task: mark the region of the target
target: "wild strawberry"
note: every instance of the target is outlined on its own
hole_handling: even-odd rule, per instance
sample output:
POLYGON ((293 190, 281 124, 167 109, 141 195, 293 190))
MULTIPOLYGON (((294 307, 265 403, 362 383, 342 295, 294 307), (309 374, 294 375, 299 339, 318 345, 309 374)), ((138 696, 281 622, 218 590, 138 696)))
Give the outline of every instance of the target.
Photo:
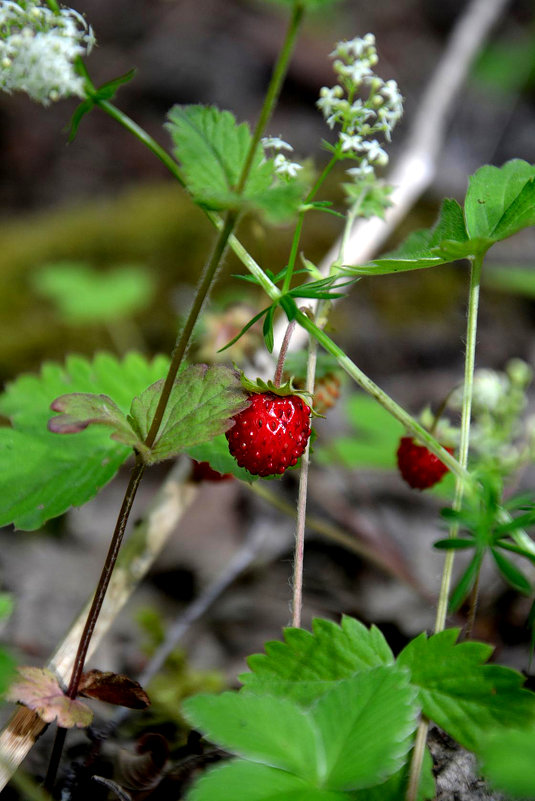
POLYGON ((213 469, 207 461, 199 462, 195 460, 192 460, 191 480, 197 483, 202 481, 219 482, 229 480, 234 477, 228 473, 223 474, 213 469))
POLYGON ((239 466, 246 468, 251 474, 262 476, 284 473, 287 468, 294 465, 305 450, 310 434, 310 407, 297 395, 277 395, 271 392, 251 393, 251 405, 234 417, 235 424, 226 434, 230 452, 237 461, 239 466))
MULTIPOLYGON (((413 488, 423 490, 431 487, 438 483, 448 471, 447 467, 432 453, 424 446, 416 444, 412 437, 406 436, 401 438, 397 453, 397 462, 402 478, 413 488)), ((445 448, 448 452, 453 453, 453 449, 445 448)))

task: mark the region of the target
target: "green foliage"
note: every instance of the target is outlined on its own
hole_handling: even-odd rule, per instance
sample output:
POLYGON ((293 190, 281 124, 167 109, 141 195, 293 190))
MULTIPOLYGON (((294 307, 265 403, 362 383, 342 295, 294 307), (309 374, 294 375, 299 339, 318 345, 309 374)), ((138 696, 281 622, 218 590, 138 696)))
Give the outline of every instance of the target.
POLYGON ((261 210, 271 221, 279 221, 293 215, 298 209, 303 192, 301 185, 296 181, 282 184, 277 181, 273 159, 266 159, 262 145, 258 145, 253 157, 249 174, 242 191, 238 191, 240 178, 252 143, 252 136, 247 123, 237 124, 231 112, 198 105, 184 106, 177 105, 170 110, 168 127, 175 146, 175 154, 181 165, 182 174, 185 184, 198 204, 209 209, 261 210))
POLYGON ((485 776, 500 790, 511 796, 525 799, 535 797, 535 774, 533 768, 535 761, 535 729, 511 730, 498 728, 489 732, 479 748, 478 753, 482 761, 482 770, 485 776))
POLYGON ((132 80, 135 74, 134 68, 123 75, 102 84, 99 88, 95 88, 90 80, 89 75, 81 59, 78 59, 77 64, 78 69, 85 78, 85 91, 87 98, 77 106, 71 118, 69 134, 69 141, 72 142, 76 136, 82 118, 94 108, 99 102, 112 100, 120 86, 132 80))
POLYGON ((522 160, 511 160, 500 168, 484 165, 470 179, 463 209, 455 200, 445 200, 442 205, 438 221, 433 228, 412 233, 400 248, 366 265, 345 268, 346 272, 358 276, 394 273, 436 266, 463 258, 481 256, 494 244, 535 223, 535 167, 522 160))
POLYGON ((185 704, 186 716, 223 747, 249 760, 283 770, 309 782, 313 788, 339 792, 361 789, 380 783, 400 769, 410 748, 415 722, 414 692, 410 687, 405 674, 390 667, 378 667, 338 682, 310 707, 304 708, 290 699, 244 692, 191 698, 185 704))
POLYGON ((146 307, 152 299, 155 289, 154 281, 148 271, 138 266, 121 266, 104 273, 93 269, 85 262, 61 262, 47 265, 39 269, 31 279, 36 290, 44 297, 54 302, 65 321, 72 324, 81 324, 107 322, 114 322, 120 318, 129 316, 146 307))
MULTIPOLYGON (((250 404, 246 394, 242 389, 239 378, 235 371, 223 366, 211 366, 196 364, 180 372, 173 386, 159 432, 149 453, 144 454, 145 461, 150 464, 172 457, 190 447, 200 444, 225 431, 233 425, 231 418, 250 404)), ((140 395, 133 400, 128 420, 142 442, 147 436, 159 401, 164 383, 163 379, 149 387, 140 395)))
POLYGON ((191 447, 188 446, 185 451, 190 457, 200 462, 208 462, 213 469, 223 474, 229 473, 241 480, 250 483, 258 479, 243 468, 239 467, 235 459, 231 455, 229 451, 227 439, 224 435, 219 435, 207 442, 191 447))
POLYGON ((251 672, 243 674, 239 677, 248 690, 264 692, 283 697, 302 703, 308 703, 318 698, 340 680, 353 676, 357 672, 375 667, 393 664, 394 657, 381 632, 375 627, 367 628, 354 618, 343 616, 340 627, 331 621, 314 619, 312 634, 304 629, 288 628, 284 630, 284 643, 276 641, 268 642, 265 647, 265 654, 256 654, 249 657, 248 662, 251 672))
POLYGON ((476 750, 488 732, 498 725, 516 727, 535 724, 535 694, 522 688, 524 677, 514 670, 502 666, 482 664, 491 656, 492 647, 482 643, 469 641, 456 644, 459 631, 453 628, 427 638, 425 634, 420 635, 408 644, 398 657, 397 664, 408 669, 411 675, 411 684, 418 688, 419 700, 424 715, 436 723, 462 745, 471 750, 476 750))
POLYGON ((381 469, 394 469, 396 462, 396 451, 400 438, 404 432, 403 426, 372 398, 364 393, 358 392, 351 395, 346 401, 345 409, 348 420, 353 430, 351 433, 335 438, 326 446, 317 445, 315 455, 319 463, 326 464, 338 461, 348 468, 381 469))
POLYGON ((507 505, 508 519, 504 520, 504 510, 501 499, 502 495, 501 481, 495 475, 479 474, 478 491, 465 495, 462 510, 443 509, 442 516, 447 520, 457 524, 464 536, 438 540, 434 547, 443 550, 474 550, 474 555, 465 569, 450 597, 450 610, 458 609, 475 584, 484 558, 487 554, 491 556, 503 578, 515 589, 529 595, 532 590, 531 583, 517 566, 505 553, 511 552, 535 563, 533 547, 523 529, 535 524, 535 504, 531 497, 528 502, 525 496, 509 499, 507 505), (523 512, 511 518, 510 512, 523 512))
POLYGON ((23 375, 9 385, 0 397, 0 413, 11 419, 12 427, 0 428, 0 526, 13 522, 18 529, 33 530, 39 528, 46 520, 64 513, 69 507, 82 505, 94 496, 102 486, 108 483, 131 452, 129 448, 111 439, 108 430, 93 426, 73 437, 60 437, 47 430, 51 402, 62 394, 76 392, 100 392, 111 395, 120 410, 126 413, 133 397, 164 374, 169 361, 163 357, 148 361, 141 355, 130 353, 121 361, 108 354, 98 354, 91 362, 81 357, 69 356, 64 367, 54 363, 44 363, 40 375, 23 375))

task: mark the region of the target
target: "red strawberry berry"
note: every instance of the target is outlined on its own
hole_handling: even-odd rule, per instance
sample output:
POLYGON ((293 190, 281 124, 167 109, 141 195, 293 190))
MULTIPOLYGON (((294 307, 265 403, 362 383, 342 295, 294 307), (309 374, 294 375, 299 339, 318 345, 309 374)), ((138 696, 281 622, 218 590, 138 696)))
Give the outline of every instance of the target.
MULTIPOLYGON (((423 490, 431 487, 438 483, 448 471, 447 467, 432 453, 424 446, 416 444, 413 438, 406 436, 401 439, 397 453, 397 462, 402 478, 413 488, 423 490)), ((453 453, 453 449, 445 448, 448 452, 453 453)))
POLYGON ((234 417, 235 424, 226 434, 230 452, 241 466, 254 475, 265 476, 284 473, 287 468, 294 465, 305 450, 310 434, 310 407, 297 395, 278 396, 270 392, 251 394, 251 405, 234 417))
POLYGON ((219 482, 229 480, 233 478, 233 475, 227 473, 223 474, 213 469, 207 461, 199 462, 195 460, 192 460, 191 480, 196 483, 202 481, 219 482))

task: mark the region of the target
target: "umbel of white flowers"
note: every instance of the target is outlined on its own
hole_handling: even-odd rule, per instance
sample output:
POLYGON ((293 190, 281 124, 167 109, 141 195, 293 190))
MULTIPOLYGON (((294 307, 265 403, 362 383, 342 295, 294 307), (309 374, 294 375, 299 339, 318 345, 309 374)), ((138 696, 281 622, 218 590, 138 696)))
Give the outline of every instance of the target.
POLYGON ((403 111, 402 97, 395 80, 384 81, 372 70, 378 61, 374 34, 368 33, 364 37, 338 43, 331 56, 334 60, 333 67, 339 81, 334 87, 322 87, 317 104, 330 128, 340 126, 339 138, 335 145, 328 145, 341 158, 352 158, 360 164, 347 172, 356 180, 373 174, 375 166, 386 166, 389 157, 373 134, 381 133, 387 141, 391 141, 391 134, 403 111))
POLYGON ((83 79, 77 74, 74 65, 76 57, 86 55, 91 51, 95 41, 92 29, 78 12, 70 8, 63 8, 57 13, 35 0, 21 0, 17 3, 10 0, 0 0, 0 89, 9 93, 20 91, 26 92, 32 99, 46 106, 51 102, 73 95, 84 97, 83 79))

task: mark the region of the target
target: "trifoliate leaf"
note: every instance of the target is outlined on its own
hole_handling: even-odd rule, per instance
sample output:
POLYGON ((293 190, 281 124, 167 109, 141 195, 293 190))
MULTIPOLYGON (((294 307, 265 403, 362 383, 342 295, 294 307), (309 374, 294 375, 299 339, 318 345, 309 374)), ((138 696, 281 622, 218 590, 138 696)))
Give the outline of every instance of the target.
POLYGON ((255 762, 284 770, 309 782, 315 787, 331 791, 346 791, 370 787, 385 780, 400 769, 412 744, 412 736, 416 723, 415 690, 408 685, 408 674, 392 666, 375 668, 334 684, 313 706, 306 710, 291 700, 268 695, 258 695, 243 691, 215 696, 194 696, 184 703, 185 714, 192 723, 206 733, 207 737, 230 751, 255 762))
POLYGON ((456 644, 458 629, 450 629, 427 638, 425 634, 420 635, 408 644, 398 657, 397 665, 408 668, 411 673, 411 684, 418 688, 420 702, 425 716, 436 723, 466 748, 477 751, 487 732, 498 726, 522 727, 535 724, 535 694, 521 687, 525 678, 519 673, 503 666, 482 664, 490 657, 492 650, 491 646, 476 642, 464 642, 456 644))
POLYGON ((535 761, 535 729, 531 728, 522 730, 506 730, 499 728, 488 732, 479 747, 478 754, 482 761, 482 771, 485 777, 489 779, 494 786, 511 796, 526 799, 535 797, 535 774, 533 768, 535 761))
POLYGON ((130 448, 110 438, 110 432, 105 427, 95 426, 72 436, 59 436, 46 429, 51 416, 50 403, 65 393, 102 393, 111 397, 123 413, 128 411, 133 397, 166 373, 168 359, 161 357, 149 362, 142 356, 132 353, 121 360, 107 354, 98 354, 92 361, 76 356, 68 357, 64 366, 45 362, 39 375, 23 375, 7 386, 6 390, 0 397, 0 413, 10 418, 13 426, 0 428, 0 525, 14 523, 16 527, 26 530, 37 529, 47 520, 63 513, 70 507, 84 504, 112 479, 120 466, 132 452, 130 448))
POLYGON ((252 143, 252 136, 247 123, 238 124, 230 112, 199 105, 181 106, 177 105, 170 110, 168 128, 176 148, 174 152, 180 163, 185 184, 197 203, 211 209, 260 209, 275 222, 292 215, 299 207, 303 191, 297 181, 281 184, 277 179, 273 159, 266 158, 262 145, 257 146, 252 162, 248 178, 241 192, 238 191, 240 178, 252 143))
POLYGON ((284 631, 284 643, 276 641, 268 642, 265 647, 265 654, 256 654, 248 658, 248 666, 252 672, 240 675, 240 679, 248 690, 290 698, 304 704, 312 702, 340 680, 352 676, 359 671, 393 663, 394 657, 381 632, 375 627, 367 628, 358 621, 350 617, 343 617, 340 627, 331 621, 320 619, 313 620, 313 634, 303 629, 289 628, 284 631))
POLYGON ((466 228, 470 238, 488 239, 492 242, 506 238, 522 228, 535 223, 535 166, 517 158, 506 163, 500 168, 488 165, 483 166, 470 178, 465 203, 466 228))
POLYGON ((141 267, 126 265, 104 272, 95 270, 83 262, 61 262, 44 266, 37 271, 33 278, 33 285, 40 294, 54 302, 65 321, 72 324, 112 322, 130 315, 147 306, 152 299, 155 287, 150 273, 141 267))
POLYGON ((288 772, 257 763, 247 762, 243 760, 232 760, 207 771, 192 788, 186 796, 187 801, 235 801, 243 796, 246 787, 247 801, 349 801, 346 793, 334 792, 314 787, 308 782, 288 772))
MULTIPOLYGON (((189 448, 207 441, 229 429, 233 424, 232 417, 247 407, 250 402, 246 394, 242 389, 238 375, 228 367, 196 364, 180 372, 173 386, 160 429, 150 453, 145 455, 145 461, 149 464, 169 458, 189 448)), ((157 407, 164 383, 162 379, 146 389, 141 395, 133 400, 128 419, 142 441, 146 438, 157 407)))
POLYGON ((92 711, 84 702, 72 699, 66 696, 53 672, 49 670, 36 667, 19 667, 18 672, 22 675, 22 680, 12 684, 6 695, 7 700, 20 702, 38 713, 45 722, 50 723, 57 719, 58 726, 65 728, 90 726, 93 716, 92 711))

